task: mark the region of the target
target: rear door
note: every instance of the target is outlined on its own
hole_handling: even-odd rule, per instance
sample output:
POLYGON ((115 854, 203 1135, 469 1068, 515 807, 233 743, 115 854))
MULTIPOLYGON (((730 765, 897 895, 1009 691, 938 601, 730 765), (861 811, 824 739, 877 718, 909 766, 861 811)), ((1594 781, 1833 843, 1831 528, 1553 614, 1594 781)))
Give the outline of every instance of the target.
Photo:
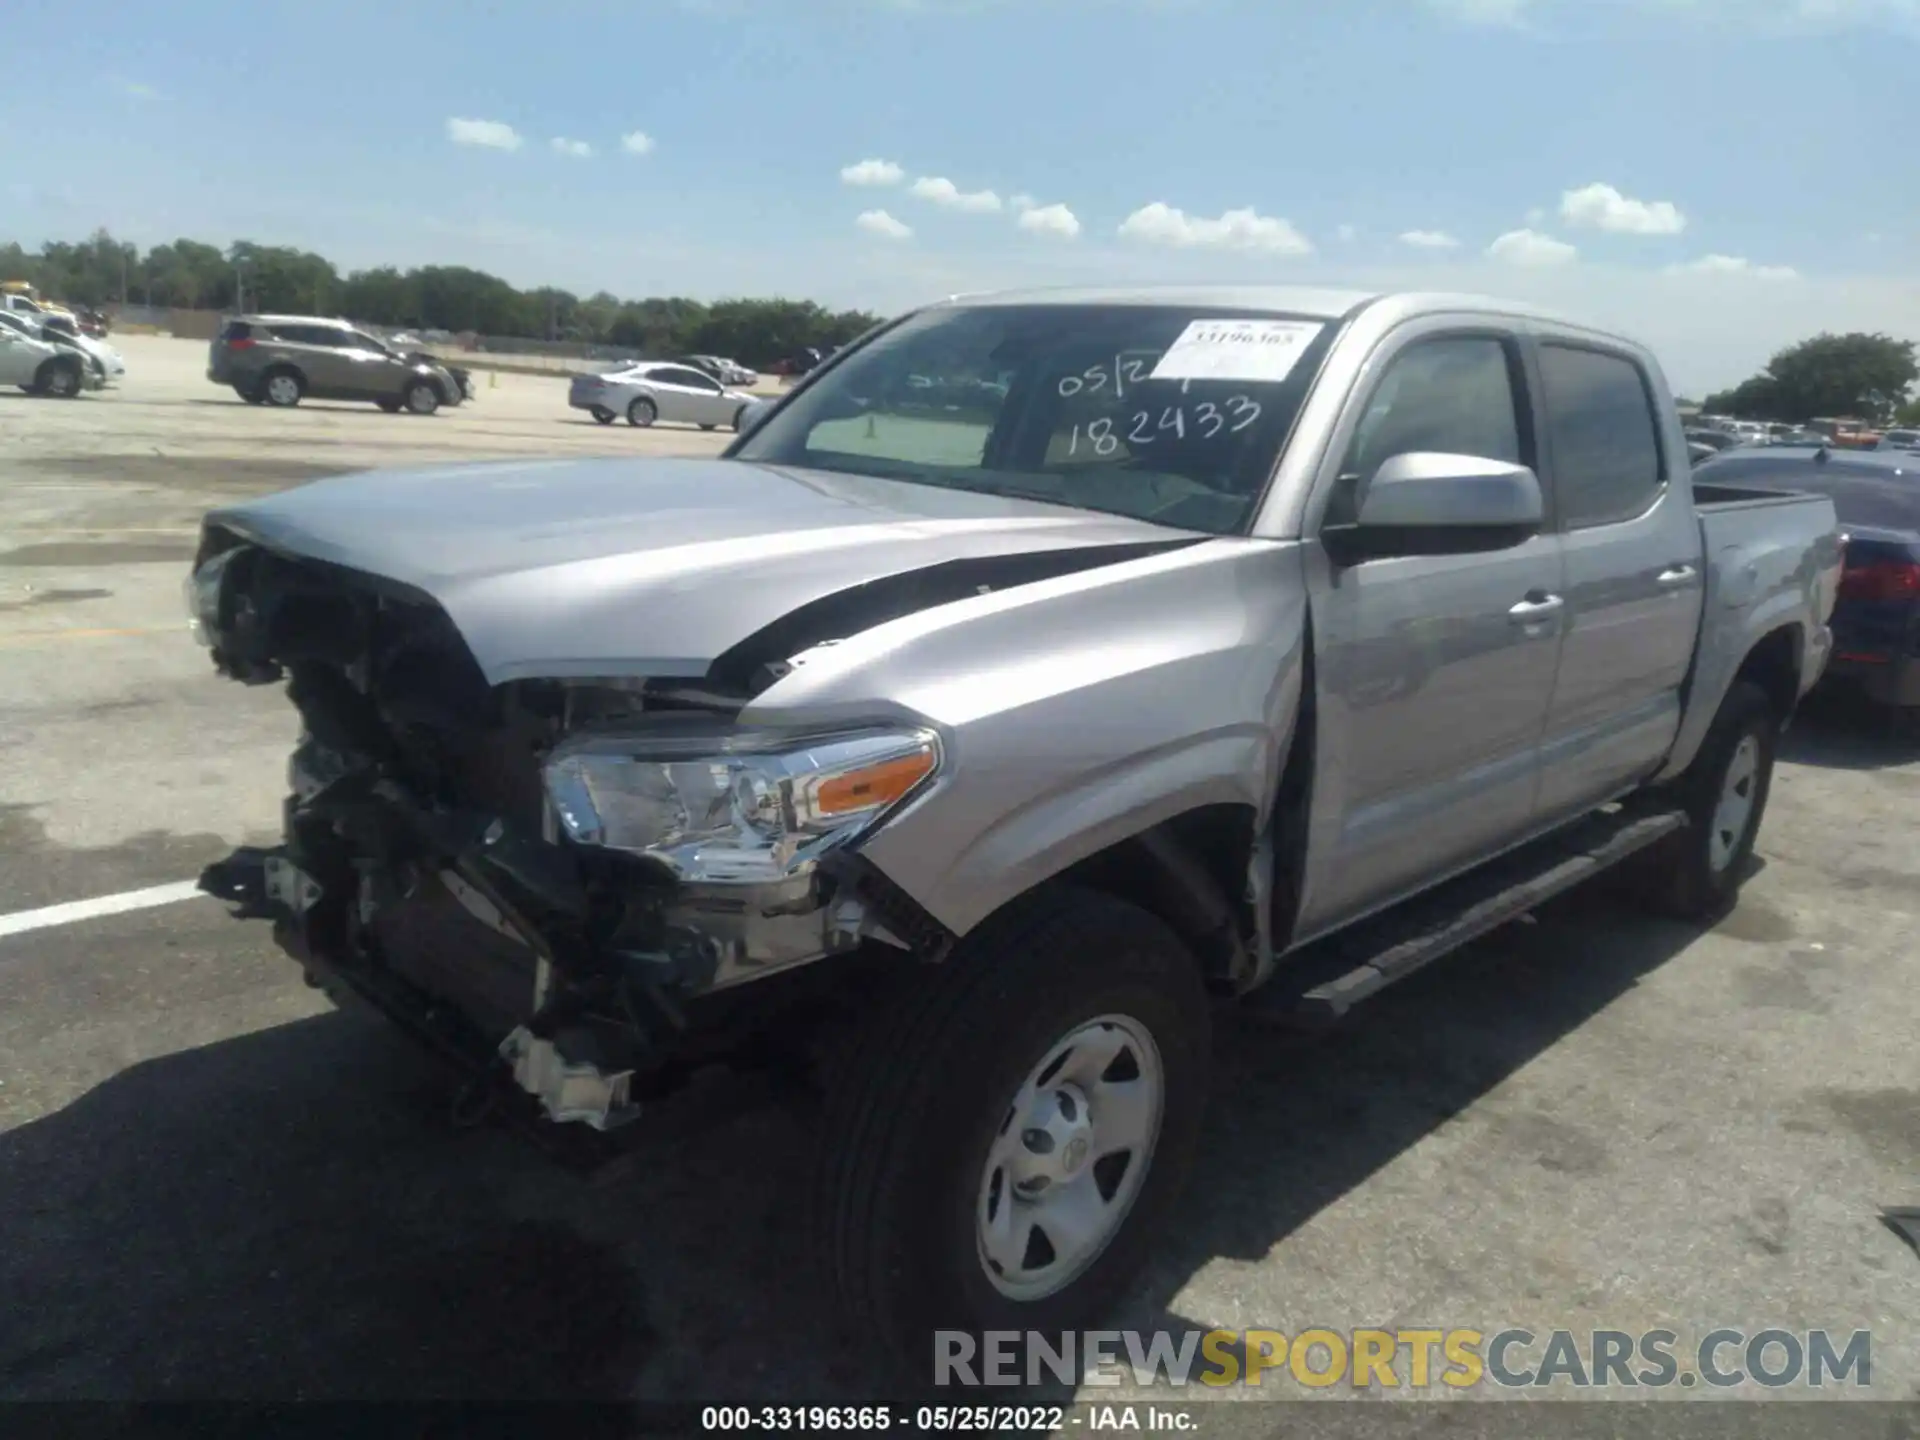
POLYGON ((30 340, 24 333, 7 326, 0 326, 0 384, 15 386, 31 383, 39 364, 46 356, 45 350, 30 340))
POLYGON ((1681 718, 1681 694, 1698 638, 1704 592, 1702 541, 1687 482, 1688 459, 1670 452, 1664 387, 1637 354, 1596 341, 1541 333, 1533 352, 1544 415, 1542 455, 1558 502, 1565 566, 1566 627, 1541 756, 1540 818, 1547 823, 1602 803, 1658 769, 1675 738, 1681 718))
POLYGON ((328 327, 298 322, 288 322, 270 326, 270 339, 262 338, 263 357, 259 368, 263 371, 276 362, 284 362, 297 368, 305 379, 306 393, 315 399, 341 399, 343 379, 336 346, 337 332, 328 327))

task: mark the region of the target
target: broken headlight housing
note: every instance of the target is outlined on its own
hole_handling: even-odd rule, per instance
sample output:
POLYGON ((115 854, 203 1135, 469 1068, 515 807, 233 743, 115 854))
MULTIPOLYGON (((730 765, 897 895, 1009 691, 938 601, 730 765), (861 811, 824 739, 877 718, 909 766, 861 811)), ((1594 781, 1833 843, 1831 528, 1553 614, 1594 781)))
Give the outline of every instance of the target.
POLYGON ((191 633, 200 644, 212 646, 220 623, 224 580, 228 567, 244 547, 237 546, 223 551, 197 566, 182 583, 191 633))
POLYGON ((908 727, 847 731, 808 737, 780 731, 756 732, 699 725, 647 733, 579 735, 557 745, 542 771, 547 794, 564 831, 576 843, 646 856, 665 865, 677 878, 694 883, 751 884, 784 880, 804 873, 821 853, 859 837, 932 781, 941 768, 942 751, 934 731, 908 727))

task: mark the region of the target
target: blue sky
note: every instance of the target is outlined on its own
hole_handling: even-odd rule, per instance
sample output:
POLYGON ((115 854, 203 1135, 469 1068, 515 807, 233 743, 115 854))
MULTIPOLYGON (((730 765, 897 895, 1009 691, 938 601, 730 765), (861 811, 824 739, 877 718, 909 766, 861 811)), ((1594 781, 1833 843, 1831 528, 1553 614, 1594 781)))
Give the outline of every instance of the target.
POLYGON ((1920 339, 1920 0, 783 0, 371 3, 103 4, 81 21, 65 0, 11 0, 6 27, 12 64, 0 86, 0 236, 31 244, 104 226, 146 245, 177 236, 302 244, 346 266, 461 261, 528 283, 640 294, 794 294, 888 311, 959 289, 1074 282, 1293 279, 1513 293, 1634 331, 1658 346, 1677 384, 1692 390, 1740 379, 1779 346, 1823 328, 1874 328, 1920 339))

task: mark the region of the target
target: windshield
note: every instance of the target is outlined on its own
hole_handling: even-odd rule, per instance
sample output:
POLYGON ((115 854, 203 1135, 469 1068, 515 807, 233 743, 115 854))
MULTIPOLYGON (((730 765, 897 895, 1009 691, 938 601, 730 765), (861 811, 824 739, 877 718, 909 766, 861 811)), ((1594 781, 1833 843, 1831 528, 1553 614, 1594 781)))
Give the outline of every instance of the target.
POLYGON ((1126 515, 1207 533, 1233 533, 1249 523, 1336 327, 1325 319, 1172 306, 1007 305, 929 309, 872 339, 795 396, 734 448, 735 458, 931 484, 1126 515))

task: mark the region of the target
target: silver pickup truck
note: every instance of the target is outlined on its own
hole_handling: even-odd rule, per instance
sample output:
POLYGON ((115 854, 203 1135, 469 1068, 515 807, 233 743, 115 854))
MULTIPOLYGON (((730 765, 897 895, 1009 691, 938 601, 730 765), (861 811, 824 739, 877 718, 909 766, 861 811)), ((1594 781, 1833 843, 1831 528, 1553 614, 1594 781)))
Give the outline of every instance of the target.
POLYGON ((1766 803, 1777 735, 1825 665, 1843 546, 1828 499, 1693 486, 1680 422, 1656 361, 1635 343, 1516 305, 1471 297, 1246 288, 1053 292, 953 299, 882 325, 758 413, 721 458, 492 464, 335 478, 209 514, 187 598, 219 671, 248 684, 283 682, 305 728, 291 763, 284 846, 241 851, 205 872, 202 887, 263 918, 316 985, 369 1002, 469 1070, 462 1098, 599 1157, 673 1112, 708 1071, 799 1075, 827 1093, 815 1212, 823 1264, 852 1314, 917 1358, 932 1330, 1072 1329, 1113 1300, 1172 1211, 1200 1129, 1213 1013, 1228 1002, 1296 1021, 1337 1016, 1371 993, 1604 868, 1627 864, 1648 903, 1705 923, 1733 901, 1766 803))

